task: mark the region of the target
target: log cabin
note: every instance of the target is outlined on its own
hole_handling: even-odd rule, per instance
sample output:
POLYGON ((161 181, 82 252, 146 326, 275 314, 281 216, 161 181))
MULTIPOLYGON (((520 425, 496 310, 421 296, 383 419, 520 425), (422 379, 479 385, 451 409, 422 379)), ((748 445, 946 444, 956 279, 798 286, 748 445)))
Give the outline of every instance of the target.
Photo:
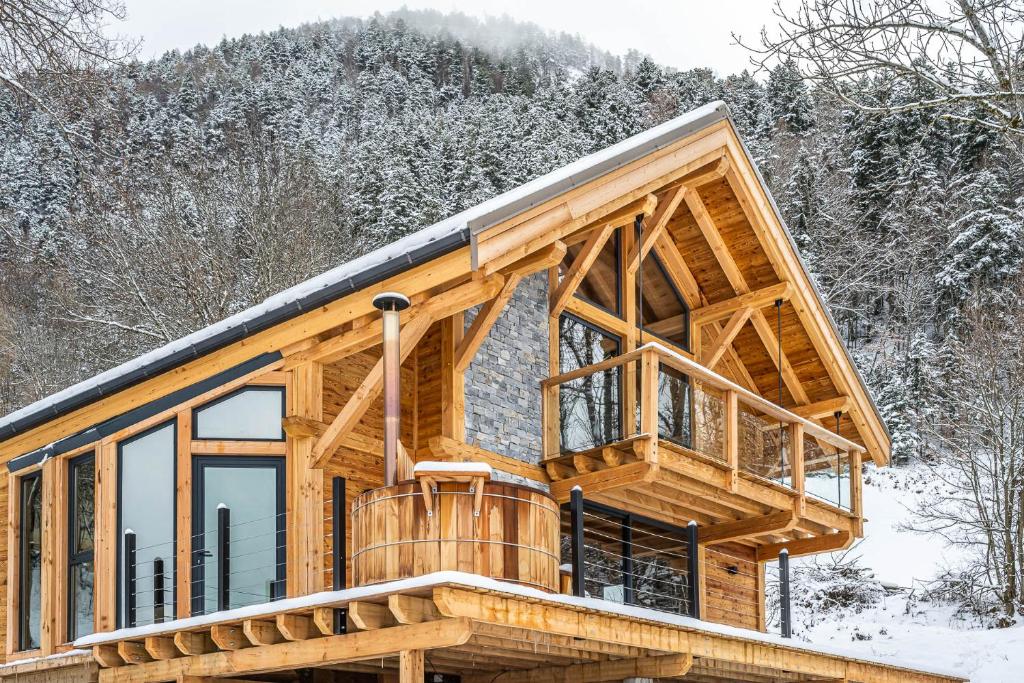
POLYGON ((486 683, 660 679, 705 682, 945 683, 966 680, 956 674, 789 639, 787 558, 845 549, 863 534, 862 468, 889 460, 890 437, 723 103, 713 103, 585 158, 272 297, 261 304, 0 419, 0 455, 8 470, 0 485, 8 512, 0 586, 5 648, 2 680, 135 682, 158 681, 464 681, 486 683), (781 635, 766 597, 776 576, 782 586, 781 635))

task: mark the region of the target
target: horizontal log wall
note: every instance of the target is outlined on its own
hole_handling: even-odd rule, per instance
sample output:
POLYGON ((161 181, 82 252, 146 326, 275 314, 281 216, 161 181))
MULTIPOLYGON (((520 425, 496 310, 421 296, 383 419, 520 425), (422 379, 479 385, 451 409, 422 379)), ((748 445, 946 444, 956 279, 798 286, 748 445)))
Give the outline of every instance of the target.
POLYGON ((705 546, 704 553, 703 572, 704 598, 702 606, 702 618, 709 621, 750 629, 760 629, 764 598, 758 577, 758 567, 753 548, 734 543, 705 546))

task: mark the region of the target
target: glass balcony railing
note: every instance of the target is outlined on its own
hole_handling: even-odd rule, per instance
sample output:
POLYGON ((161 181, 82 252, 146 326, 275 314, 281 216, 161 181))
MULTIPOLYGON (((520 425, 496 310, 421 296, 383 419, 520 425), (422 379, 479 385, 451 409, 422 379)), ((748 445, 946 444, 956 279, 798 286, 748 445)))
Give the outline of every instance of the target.
POLYGON ((683 355, 652 343, 642 348, 560 374, 542 382, 545 419, 545 452, 548 459, 595 449, 631 439, 653 435, 695 455, 722 463, 740 473, 779 484, 844 510, 853 510, 852 451, 862 447, 741 387, 683 355), (656 383, 644 379, 657 377, 656 383))

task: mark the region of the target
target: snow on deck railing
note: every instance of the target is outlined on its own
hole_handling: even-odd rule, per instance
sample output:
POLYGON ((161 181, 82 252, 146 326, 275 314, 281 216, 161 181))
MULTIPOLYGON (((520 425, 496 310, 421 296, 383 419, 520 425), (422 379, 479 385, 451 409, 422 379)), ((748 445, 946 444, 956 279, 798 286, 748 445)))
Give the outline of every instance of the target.
POLYGON ((328 591, 161 623, 89 635, 74 641, 73 647, 85 648, 127 640, 138 640, 148 636, 198 629, 222 623, 230 623, 282 613, 308 610, 318 607, 340 607, 350 602, 440 586, 461 587, 503 593, 514 596, 672 626, 694 631, 753 642, 769 644, 788 649, 929 674, 962 681, 968 678, 959 671, 937 668, 929 664, 907 659, 875 656, 832 646, 795 642, 777 635, 699 620, 694 618, 601 599, 549 593, 538 589, 463 572, 445 571, 385 583, 334 591, 328 591))

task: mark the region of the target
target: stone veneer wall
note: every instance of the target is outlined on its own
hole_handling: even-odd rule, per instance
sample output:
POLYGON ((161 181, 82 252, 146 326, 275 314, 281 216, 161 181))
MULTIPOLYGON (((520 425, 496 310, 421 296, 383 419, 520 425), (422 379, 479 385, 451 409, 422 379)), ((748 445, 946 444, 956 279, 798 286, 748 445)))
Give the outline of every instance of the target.
MULTIPOLYGON (((524 279, 489 333, 465 374, 465 421, 467 441, 486 449, 532 463, 538 463, 542 455, 541 435, 542 431, 540 381, 548 375, 548 361, 547 273, 541 272, 524 279)), ((465 315, 467 329, 479 310, 474 308, 465 315)))

